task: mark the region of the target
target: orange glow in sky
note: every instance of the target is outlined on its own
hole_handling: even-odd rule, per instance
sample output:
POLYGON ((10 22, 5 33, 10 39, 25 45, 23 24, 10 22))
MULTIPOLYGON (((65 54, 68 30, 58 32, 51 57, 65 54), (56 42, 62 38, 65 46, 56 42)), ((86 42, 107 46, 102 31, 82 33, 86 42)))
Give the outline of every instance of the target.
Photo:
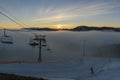
POLYGON ((0 0, 0 26, 4 27, 5 28, 17 29, 22 28, 35 27, 44 28, 42 27, 55 28, 59 29, 62 28, 72 28, 83 25, 90 26, 101 26, 116 27, 120 27, 120 4, 119 6, 120 0, 91 0, 93 1, 85 0, 46 0, 0 0), (19 24, 17 24, 12 20, 14 20, 19 24), (8 20, 7 16, 9 17, 12 19, 9 19, 8 20), (1 12, 4 13, 5 15, 2 14, 1 13, 1 12), (26 25, 27 23, 27 27, 26 25), (19 25, 20 24, 22 25, 19 25))

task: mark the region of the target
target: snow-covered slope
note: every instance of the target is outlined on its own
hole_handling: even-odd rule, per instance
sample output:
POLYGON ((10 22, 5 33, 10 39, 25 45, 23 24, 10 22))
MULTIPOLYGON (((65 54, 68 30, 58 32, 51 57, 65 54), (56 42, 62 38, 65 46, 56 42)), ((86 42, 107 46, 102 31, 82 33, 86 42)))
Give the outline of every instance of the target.
POLYGON ((78 61, 64 62, 50 62, 34 63, 28 63, 12 64, 0 64, 0 72, 7 73, 13 73, 19 75, 32 76, 37 77, 41 77, 48 78, 50 80, 109 80, 107 79, 112 80, 119 80, 120 78, 120 62, 118 58, 118 60, 114 59, 105 59, 101 58, 103 59, 97 58, 91 58, 85 57, 87 58, 82 58, 78 61), (95 74, 91 74, 90 71, 90 69, 92 66, 95 72, 95 74))

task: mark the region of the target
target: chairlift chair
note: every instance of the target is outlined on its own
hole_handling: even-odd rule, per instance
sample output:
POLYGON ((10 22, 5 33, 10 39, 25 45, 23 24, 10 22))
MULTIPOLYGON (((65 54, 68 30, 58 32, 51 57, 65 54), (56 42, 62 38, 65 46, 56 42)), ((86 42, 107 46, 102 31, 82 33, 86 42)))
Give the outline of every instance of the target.
POLYGON ((47 47, 47 43, 45 42, 47 42, 45 38, 42 39, 43 43, 42 46, 45 47, 47 47))
POLYGON ((47 44, 45 43, 42 44, 43 47, 47 47, 47 44))
POLYGON ((13 44, 12 37, 10 36, 2 36, 1 38, 1 42, 7 44, 13 44))
POLYGON ((34 39, 30 39, 29 44, 29 45, 34 46, 35 46, 39 45, 38 42, 37 43, 34 39))
POLYGON ((4 28, 4 35, 2 36, 0 41, 5 44, 13 44, 12 36, 10 36, 6 35, 6 30, 4 28))

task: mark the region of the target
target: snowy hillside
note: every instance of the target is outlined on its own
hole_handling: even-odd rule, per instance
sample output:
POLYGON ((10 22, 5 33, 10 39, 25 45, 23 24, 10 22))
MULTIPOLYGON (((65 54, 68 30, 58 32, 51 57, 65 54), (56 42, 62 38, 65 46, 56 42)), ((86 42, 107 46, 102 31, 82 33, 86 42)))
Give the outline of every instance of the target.
POLYGON ((0 64, 0 72, 5 73, 13 73, 19 75, 30 76, 47 78, 49 80, 119 80, 120 78, 120 60, 118 59, 113 59, 97 58, 92 58, 87 57, 83 58, 79 58, 81 59, 77 61, 67 62, 50 62, 34 63, 23 63, 17 64, 19 63, 15 64, 0 64), (95 74, 91 74, 90 72, 90 68, 93 67, 95 74))

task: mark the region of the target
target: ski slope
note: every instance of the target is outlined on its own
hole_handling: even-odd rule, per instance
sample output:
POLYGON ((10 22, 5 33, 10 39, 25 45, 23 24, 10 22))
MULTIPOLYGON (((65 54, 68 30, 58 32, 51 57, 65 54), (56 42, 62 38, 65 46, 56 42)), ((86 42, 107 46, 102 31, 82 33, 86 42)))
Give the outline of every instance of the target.
POLYGON ((110 59, 100 58, 96 58, 84 57, 86 58, 81 58, 78 60, 67 62, 50 62, 34 63, 23 63, 7 64, 0 64, 0 72, 3 73, 7 73, 28 76, 41 77, 46 78, 50 80, 119 80, 120 78, 120 60, 118 59, 110 59), (95 74, 91 74, 90 71, 90 67, 94 67, 95 74))

